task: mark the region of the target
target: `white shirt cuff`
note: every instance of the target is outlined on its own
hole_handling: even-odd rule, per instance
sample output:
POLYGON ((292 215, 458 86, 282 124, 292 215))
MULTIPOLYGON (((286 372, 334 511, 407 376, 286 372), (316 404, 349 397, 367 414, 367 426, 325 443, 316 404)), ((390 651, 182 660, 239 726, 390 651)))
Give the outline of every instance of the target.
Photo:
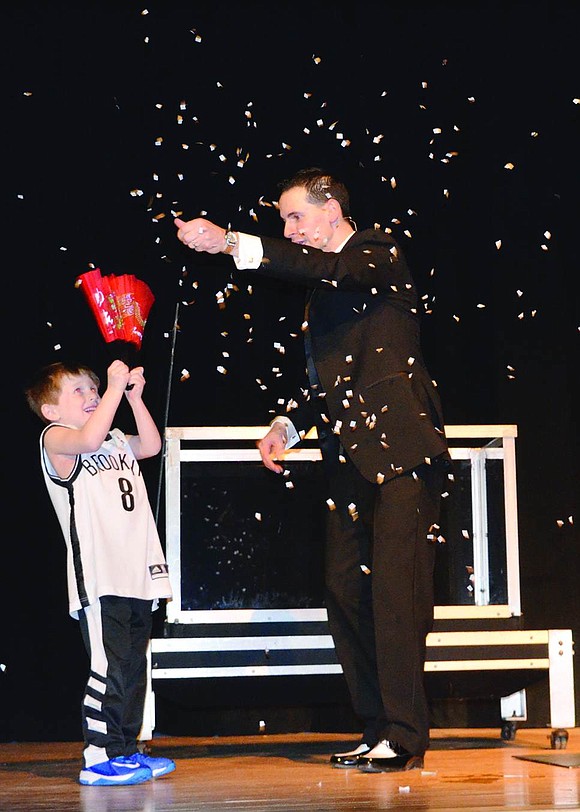
POLYGON ((239 232, 238 235, 238 257, 233 257, 237 268, 241 270, 258 269, 263 259, 263 247, 260 237, 239 232))
POLYGON ((284 416, 276 416, 270 423, 271 427, 275 422, 281 423, 285 426, 287 434, 287 441, 285 447, 287 449, 291 448, 299 442, 301 438, 294 425, 288 417, 284 416))

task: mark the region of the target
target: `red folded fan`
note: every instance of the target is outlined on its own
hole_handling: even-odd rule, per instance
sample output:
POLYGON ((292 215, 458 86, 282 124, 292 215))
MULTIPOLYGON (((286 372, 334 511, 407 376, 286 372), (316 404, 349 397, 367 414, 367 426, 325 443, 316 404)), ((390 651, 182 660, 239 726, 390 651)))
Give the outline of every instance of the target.
POLYGON ((90 306, 104 340, 108 343, 119 340, 132 343, 140 350, 145 325, 152 305, 155 299, 148 285, 131 274, 102 276, 99 268, 81 274, 76 281, 76 287, 81 287, 90 306))

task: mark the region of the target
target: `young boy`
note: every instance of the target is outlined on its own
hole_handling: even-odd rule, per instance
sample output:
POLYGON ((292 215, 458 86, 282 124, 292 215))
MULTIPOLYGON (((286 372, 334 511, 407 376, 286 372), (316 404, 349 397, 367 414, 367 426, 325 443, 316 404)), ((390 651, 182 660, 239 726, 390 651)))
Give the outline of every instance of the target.
POLYGON ((171 759, 150 757, 137 751, 137 738, 142 725, 147 679, 147 650, 152 624, 151 614, 161 598, 172 598, 167 567, 138 460, 157 455, 162 447, 159 432, 142 398, 145 382, 142 366, 131 370, 121 360, 113 361, 107 371, 107 388, 100 398, 98 376, 86 366, 56 362, 41 370, 25 393, 30 408, 47 424, 40 436, 41 463, 46 485, 67 545, 67 575, 70 615, 78 620, 90 661, 90 672, 82 702, 83 766, 79 778, 80 784, 102 786, 136 784, 174 771, 176 765, 171 759), (111 427, 123 395, 128 399, 138 432, 131 436, 111 427))

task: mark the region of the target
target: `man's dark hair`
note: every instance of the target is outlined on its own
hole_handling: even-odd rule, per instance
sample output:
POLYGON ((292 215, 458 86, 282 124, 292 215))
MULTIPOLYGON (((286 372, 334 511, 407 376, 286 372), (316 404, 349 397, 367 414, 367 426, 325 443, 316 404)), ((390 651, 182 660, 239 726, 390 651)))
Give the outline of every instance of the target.
POLYGON ((309 202, 320 205, 332 197, 340 204, 342 213, 345 218, 350 216, 350 209, 349 194, 344 183, 333 176, 316 167, 299 170, 292 178, 282 181, 279 186, 281 194, 293 188, 300 187, 305 189, 309 202))

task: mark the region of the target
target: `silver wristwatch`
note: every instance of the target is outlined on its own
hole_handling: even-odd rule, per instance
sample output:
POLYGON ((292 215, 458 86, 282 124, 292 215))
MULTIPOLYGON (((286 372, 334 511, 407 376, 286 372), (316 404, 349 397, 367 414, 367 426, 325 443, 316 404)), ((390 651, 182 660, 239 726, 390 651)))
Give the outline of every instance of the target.
POLYGON ((225 237, 226 248, 225 249, 225 253, 231 253, 238 243, 238 234, 231 230, 226 230, 225 237))

